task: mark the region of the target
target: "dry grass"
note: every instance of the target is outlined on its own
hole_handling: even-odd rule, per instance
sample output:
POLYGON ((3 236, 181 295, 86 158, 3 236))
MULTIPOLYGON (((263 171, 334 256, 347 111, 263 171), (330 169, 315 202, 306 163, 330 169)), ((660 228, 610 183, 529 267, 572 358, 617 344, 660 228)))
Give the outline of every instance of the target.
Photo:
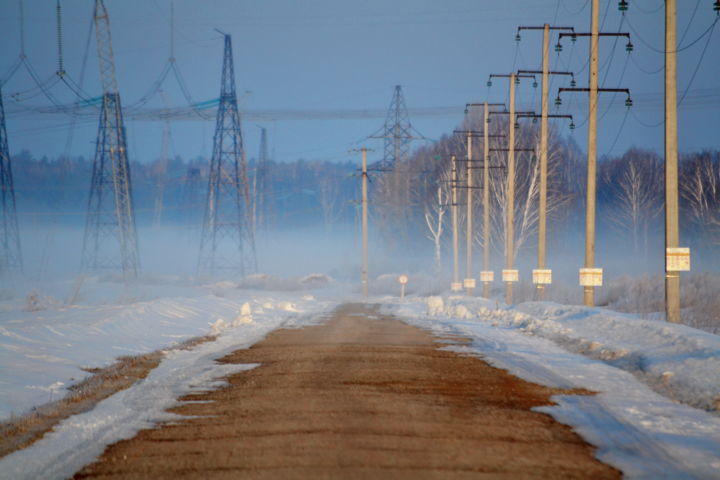
MULTIPOLYGON (((0 424, 0 458, 32 444, 54 428, 59 422, 73 415, 89 411, 99 402, 117 392, 128 388, 138 381, 145 378, 162 360, 163 351, 159 350, 144 355, 119 357, 113 365, 103 368, 91 368, 83 369, 92 375, 80 382, 69 387, 68 393, 64 398, 33 408, 29 413, 19 416, 14 416, 0 424)), ((191 339, 171 349, 189 349, 199 344, 214 340, 213 335, 191 339)))

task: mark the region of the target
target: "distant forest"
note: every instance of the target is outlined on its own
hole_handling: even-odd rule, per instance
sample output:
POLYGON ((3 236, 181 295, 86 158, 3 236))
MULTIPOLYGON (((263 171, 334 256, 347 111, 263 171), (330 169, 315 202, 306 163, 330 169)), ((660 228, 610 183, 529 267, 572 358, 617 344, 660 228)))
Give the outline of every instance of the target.
MULTIPOLYGON (((466 138, 447 135, 434 144, 414 150, 405 160, 372 173, 370 191, 373 228, 380 232, 389 246, 437 244, 444 252, 448 249, 450 233, 450 155, 467 158, 466 138)), ((278 229, 305 227, 321 227, 329 229, 358 222, 360 179, 357 164, 307 160, 282 163, 268 161, 265 171, 265 185, 258 185, 256 161, 249 159, 250 191, 255 191, 257 228, 278 229)), ((633 148, 620 155, 600 159, 598 166, 598 232, 621 242, 632 253, 647 251, 648 243, 663 237, 664 178, 662 157, 651 151, 633 148)), ((23 222, 39 223, 84 224, 93 161, 86 158, 36 158, 27 150, 13 156, 12 165, 19 213, 23 222)), ((160 223, 201 226, 207 186, 208 159, 175 157, 164 166, 160 161, 131 164, 133 196, 138 226, 160 223)), ((680 154, 681 239, 683 244, 708 251, 720 245, 720 150, 680 154)), ((548 230, 551 239, 581 234, 584 223, 586 157, 572 140, 551 132, 549 165, 548 230)), ((538 159, 534 153, 518 152, 517 159, 515 228, 518 253, 534 248, 537 225, 538 159)), ((502 251, 504 234, 505 184, 505 154, 492 153, 491 162, 495 167, 490 172, 493 221, 492 243, 496 251, 502 251)), ((528 123, 517 130, 518 148, 535 148, 538 142, 538 126, 528 123)), ((482 192, 473 190, 476 220, 482 216, 482 192)), ((466 190, 459 189, 461 225, 465 217, 466 190)), ((481 139, 474 139, 473 159, 481 159, 483 152, 481 139)), ((507 122, 497 121, 492 124, 493 132, 504 132, 507 122)), ((479 119, 468 117, 463 128, 478 128, 479 119)), ((458 165, 458 183, 465 182, 465 162, 458 165)), ((481 224, 476 222, 478 247, 482 244, 481 224)), ((481 170, 474 170, 476 185, 481 181, 481 170)))

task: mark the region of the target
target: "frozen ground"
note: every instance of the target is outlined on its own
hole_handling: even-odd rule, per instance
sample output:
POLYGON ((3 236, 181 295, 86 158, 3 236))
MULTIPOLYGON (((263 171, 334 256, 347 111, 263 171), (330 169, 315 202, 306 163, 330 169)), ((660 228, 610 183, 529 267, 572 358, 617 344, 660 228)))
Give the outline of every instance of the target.
MULTIPOLYGON (((36 295, 28 295, 35 285, 20 283, 0 290, 0 416, 4 419, 64 394, 66 387, 86 375, 82 368, 110 365, 118 356, 162 349, 195 336, 217 333, 219 339, 188 351, 170 351, 146 380, 101 402, 93 411, 67 419, 35 445, 0 459, 0 478, 64 478, 102 452, 105 445, 130 436, 153 422, 173 417, 165 412, 181 394, 218 384, 216 379, 244 366, 217 366, 213 360, 234 349, 255 343, 270 331, 281 326, 301 326, 317 322, 338 303, 352 298, 353 287, 327 283, 326 277, 314 275, 290 280, 257 275, 238 284, 229 282, 197 286, 181 277, 144 278, 138 286, 126 287, 110 278, 87 278, 80 286, 74 281, 41 283, 36 295)), ((523 304, 509 308, 486 300, 448 296, 436 297, 410 297, 403 301, 388 296, 369 299, 410 323, 443 334, 461 334, 474 340, 470 345, 454 348, 483 358, 526 379, 557 387, 581 387, 600 392, 597 396, 558 396, 558 405, 541 409, 575 428, 599 449, 599 458, 622 469, 628 478, 720 478, 720 337, 689 328, 593 308, 560 305, 547 302, 523 304)))
POLYGON ((448 296, 409 299, 405 302, 386 300, 386 309, 413 324, 441 334, 463 335, 472 339, 471 345, 450 348, 476 355, 527 380, 557 387, 589 389, 600 393, 594 396, 556 396, 557 405, 540 409, 575 428, 589 441, 599 447, 598 455, 602 460, 619 467, 628 478, 720 478, 720 337, 684 326, 649 320, 596 308, 560 305, 547 302, 526 303, 511 307, 500 306, 494 301, 448 296))
POLYGON ((33 406, 56 400, 66 393, 66 387, 90 375, 82 369, 111 365, 117 357, 146 353, 180 343, 190 338, 214 333, 228 326, 237 326, 241 319, 241 307, 246 303, 257 318, 276 320, 276 313, 292 309, 291 305, 302 300, 308 309, 313 303, 302 298, 311 293, 310 287, 333 287, 323 284, 324 276, 309 276, 305 278, 283 279, 264 278, 267 288, 278 287, 271 293, 254 289, 239 289, 236 283, 223 282, 197 286, 182 277, 145 277, 136 285, 128 287, 112 278, 88 277, 80 283, 76 280, 38 283, 22 282, 0 290, 0 335, 0 420, 26 412, 33 406))
MULTIPOLYGON (((315 275, 293 280, 285 279, 274 284, 283 291, 240 290, 236 283, 226 282, 194 287, 176 278, 155 279, 130 289, 111 281, 91 279, 83 287, 82 304, 68 305, 44 292, 39 295, 38 311, 28 312, 26 298, 16 297, 3 301, 0 316, 0 400, 4 419, 64 394, 65 387, 86 375, 82 367, 110 365, 118 355, 144 353, 169 346, 199 335, 216 334, 218 339, 189 350, 168 351, 160 365, 143 381, 102 401, 92 411, 67 419, 29 448, 14 453, 0 460, 0 479, 66 478, 100 454, 108 444, 131 436, 155 422, 174 417, 165 412, 182 394, 219 385, 217 378, 251 366, 219 365, 213 361, 238 348, 250 346, 275 328, 301 326, 315 323, 343 297, 342 287, 325 284, 324 277, 315 275), (325 295, 337 300, 322 300, 325 295)), ((46 286, 46 290, 64 291, 68 285, 46 286)), ((273 287, 272 277, 263 277, 263 285, 273 287)))

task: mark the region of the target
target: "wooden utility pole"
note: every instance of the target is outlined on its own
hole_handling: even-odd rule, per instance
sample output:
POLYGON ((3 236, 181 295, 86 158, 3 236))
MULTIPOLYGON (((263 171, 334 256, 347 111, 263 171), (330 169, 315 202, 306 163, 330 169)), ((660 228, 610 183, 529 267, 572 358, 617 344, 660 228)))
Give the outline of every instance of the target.
MULTIPOLYGON (((509 124, 508 139, 508 153, 506 189, 506 265, 506 271, 513 271, 514 227, 514 205, 515 183, 515 84, 516 74, 511 72, 510 77, 509 124)), ((513 283, 506 277, 503 281, 506 281, 506 304, 511 305, 513 302, 513 283)))
POLYGON ((361 150, 362 158, 362 242, 362 261, 361 280, 363 296, 368 297, 368 209, 368 192, 367 153, 367 148, 363 147, 361 150))
POLYGON ((467 190, 466 236, 466 273, 464 281, 464 285, 468 296, 472 295, 473 290, 475 286, 475 281, 472 270, 472 254, 473 232, 473 178, 472 173, 473 169, 472 162, 472 133, 469 129, 467 132, 467 141, 466 176, 467 180, 466 184, 467 190))
POLYGON ((666 304, 666 321, 674 323, 681 323, 680 306, 680 273, 669 268, 678 268, 671 266, 668 258, 673 249, 677 249, 679 245, 678 192, 678 159, 677 112, 676 15, 676 0, 666 0, 665 5, 665 197, 665 207, 666 211, 665 226, 666 268, 665 290, 666 304))
POLYGON ((483 298, 489 298, 490 294, 490 285, 494 280, 494 273, 490 268, 490 237, 491 233, 490 222, 490 199, 489 158, 490 147, 489 142, 490 137, 504 137, 504 135, 489 135, 490 107, 505 107, 505 104, 483 102, 485 103, 470 103, 466 104, 466 111, 472 106, 483 106, 483 130, 481 134, 483 135, 483 198, 483 268, 480 272, 480 279, 483 284, 483 298))
MULTIPOLYGON (((540 175, 539 208, 538 243, 538 247, 537 270, 545 269, 546 253, 546 223, 547 201, 547 174, 548 152, 548 105, 549 85, 548 81, 549 61, 549 42, 550 26, 544 23, 543 32, 543 47, 541 99, 541 130, 540 153, 540 175)), ((538 282, 536 285, 536 296, 539 301, 544 299, 545 283, 538 282)))
POLYGON ((488 102, 484 102, 483 107, 483 141, 484 145, 483 182, 483 270, 481 273, 481 279, 483 283, 483 298, 489 298, 490 294, 490 284, 493 280, 494 275, 490 268, 490 195, 489 172, 489 106, 488 102))
POLYGON ((456 156, 452 154, 451 159, 451 206, 453 249, 453 277, 451 285, 451 291, 460 291, 462 288, 459 275, 459 256, 458 233, 458 208, 457 185, 458 178, 456 156))
MULTIPOLYGON (((589 101, 588 136, 586 208, 585 268, 595 268, 595 237, 596 215, 596 184, 597 158, 597 115, 598 93, 599 19, 599 0, 592 0, 591 13, 590 69, 589 76, 589 101)), ((584 285, 584 305, 589 306, 594 306, 594 285, 584 285)))
POLYGON ((595 268, 596 187, 597 165, 597 118, 598 96, 599 92, 611 92, 616 93, 623 92, 628 95, 625 104, 628 108, 633 105, 628 88, 598 88, 598 81, 599 37, 628 37, 626 51, 630 53, 633 49, 629 33, 599 33, 599 0, 592 0, 591 15, 591 33, 560 33, 556 50, 561 51, 560 39, 570 36, 574 41, 577 37, 590 37, 589 80, 589 88, 559 88, 556 105, 561 105, 560 94, 564 91, 589 92, 587 168, 585 258, 584 267, 580 269, 580 283, 583 288, 584 305, 589 306, 595 306, 595 286, 602 286, 603 276, 603 268, 595 268))
MULTIPOLYGON (((549 117, 557 117, 557 115, 549 115, 548 103, 549 93, 549 74, 574 76, 571 72, 549 71, 550 30, 565 30, 574 31, 573 27, 552 27, 547 23, 541 27, 532 27, 522 26, 518 27, 518 33, 515 40, 519 40, 521 30, 543 30, 542 65, 542 70, 519 70, 518 73, 535 74, 542 74, 541 101, 541 115, 539 169, 538 239, 537 268, 533 270, 533 280, 536 286, 536 299, 544 300, 545 285, 552 282, 552 270, 546 268, 547 194, 547 179, 549 134, 548 121, 549 117)), ((571 123, 571 129, 575 125, 571 123)))

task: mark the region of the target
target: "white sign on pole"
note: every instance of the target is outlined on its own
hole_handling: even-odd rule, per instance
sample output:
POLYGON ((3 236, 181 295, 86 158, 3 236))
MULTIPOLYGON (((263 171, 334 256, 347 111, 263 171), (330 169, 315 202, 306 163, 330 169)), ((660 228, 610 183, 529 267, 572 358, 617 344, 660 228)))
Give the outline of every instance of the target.
POLYGON ((505 282, 518 282, 519 280, 519 271, 516 269, 503 269, 502 272, 502 281, 505 282))
POLYGON ((580 268, 579 274, 580 286, 602 286, 603 280, 603 268, 580 268))
POLYGON ((493 282, 494 280, 494 271, 486 271, 484 270, 480 272, 480 278, 481 282, 485 283, 488 282, 493 282))
POLYGON ((532 274, 533 284, 539 284, 546 285, 552 283, 552 269, 532 269, 532 274))
POLYGON ((686 271, 690 271, 690 249, 685 247, 679 247, 675 248, 666 248, 666 271, 671 272, 686 271))

